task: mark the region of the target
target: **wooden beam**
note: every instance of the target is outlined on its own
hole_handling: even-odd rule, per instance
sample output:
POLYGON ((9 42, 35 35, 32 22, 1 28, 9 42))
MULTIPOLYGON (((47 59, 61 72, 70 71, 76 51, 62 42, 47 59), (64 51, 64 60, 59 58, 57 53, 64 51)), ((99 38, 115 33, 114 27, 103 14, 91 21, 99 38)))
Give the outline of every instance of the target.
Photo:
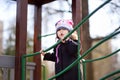
MULTIPOLYGON (((28 0, 28 4, 38 5, 38 6, 51 2, 56 0, 28 0)), ((18 0, 14 0, 12 1, 16 1, 18 0)))
MULTIPOLYGON (((75 24, 76 25, 88 15, 88 0, 72 0, 73 5, 72 3, 73 20, 75 24)), ((86 22, 82 25, 81 24, 80 32, 80 36, 82 47, 81 55, 83 53, 91 47, 92 41, 90 37, 89 28, 89 20, 86 22)), ((94 73, 92 63, 87 63, 87 80, 90 80, 88 79, 93 80, 93 71, 94 73)), ((91 59, 92 57, 92 55, 90 54, 85 58, 87 59, 91 59)))
POLYGON ((15 80, 21 80, 21 56, 26 53, 26 44, 27 30, 27 8, 28 0, 17 0, 17 12, 16 27, 16 47, 15 62, 15 80))
POLYGON ((31 2, 30 3, 34 1, 34 4, 38 6, 51 2, 56 0, 31 0, 31 2))
MULTIPOLYGON (((34 23, 35 21, 34 28, 34 52, 38 52, 41 48, 41 42, 38 38, 39 35, 41 35, 41 6, 35 6, 35 19, 34 23)), ((40 55, 36 55, 38 56, 34 56, 34 62, 37 64, 34 71, 34 80, 41 80, 41 59, 40 55)))
POLYGON ((81 9, 80 4, 81 6, 81 0, 74 0, 76 1, 72 0, 72 16, 74 23, 74 25, 77 25, 82 19, 81 9))

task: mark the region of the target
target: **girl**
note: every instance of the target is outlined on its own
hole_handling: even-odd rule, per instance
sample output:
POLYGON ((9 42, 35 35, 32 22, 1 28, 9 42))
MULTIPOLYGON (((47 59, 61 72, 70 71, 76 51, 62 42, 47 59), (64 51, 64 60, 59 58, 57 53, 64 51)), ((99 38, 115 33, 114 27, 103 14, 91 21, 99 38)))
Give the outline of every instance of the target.
MULTIPOLYGON (((55 24, 56 28, 56 38, 57 36, 58 40, 62 40, 62 42, 55 47, 53 53, 48 53, 42 52, 42 50, 39 52, 45 57, 42 59, 47 60, 54 61, 55 63, 55 72, 56 74, 63 70, 64 69, 77 59, 77 53, 78 45, 77 43, 78 37, 76 33, 76 32, 71 35, 71 36, 64 40, 63 40, 66 35, 73 29, 73 24, 72 20, 61 20, 59 21, 55 24)), ((75 65, 69 70, 60 76, 55 79, 58 80, 78 80, 78 65, 79 64, 75 65)))

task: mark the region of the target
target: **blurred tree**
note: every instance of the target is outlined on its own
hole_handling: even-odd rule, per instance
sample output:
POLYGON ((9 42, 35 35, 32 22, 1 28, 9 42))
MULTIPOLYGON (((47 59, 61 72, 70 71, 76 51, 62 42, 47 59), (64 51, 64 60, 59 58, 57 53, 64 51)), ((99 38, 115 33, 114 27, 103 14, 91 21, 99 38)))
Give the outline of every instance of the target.
POLYGON ((7 55, 15 55, 15 27, 11 27, 6 31, 9 31, 8 38, 6 41, 6 45, 7 43, 4 54, 7 55))
MULTIPOLYGON (((6 41, 7 44, 5 50, 4 54, 7 55, 15 55, 15 38, 16 40, 15 36, 16 32, 15 30, 15 26, 11 26, 13 27, 9 27, 9 29, 7 29, 7 30, 9 34, 8 35, 8 39, 6 41)), ((29 33, 28 32, 27 40, 27 44, 22 44, 25 45, 27 46, 27 53, 32 53, 33 51, 33 39, 29 33)))

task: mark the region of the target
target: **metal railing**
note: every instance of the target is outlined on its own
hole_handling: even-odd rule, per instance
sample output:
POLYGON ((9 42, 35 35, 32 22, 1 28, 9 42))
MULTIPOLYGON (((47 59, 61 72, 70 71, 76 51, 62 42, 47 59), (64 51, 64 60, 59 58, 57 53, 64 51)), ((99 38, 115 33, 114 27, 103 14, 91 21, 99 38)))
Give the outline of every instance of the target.
MULTIPOLYGON (((1 55, 0 58, 0 80, 14 80, 14 76, 15 72, 14 73, 15 63, 15 56, 5 55, 1 55)), ((29 75, 29 80, 33 80, 33 76, 34 78, 33 74, 35 67, 36 64, 32 62, 27 62, 26 64, 26 68, 29 74, 28 77, 29 75)))
MULTIPOLYGON (((99 58, 91 60, 83 60, 85 56, 87 56, 90 52, 103 43, 113 37, 120 33, 120 31, 116 31, 107 36, 103 39, 97 43, 97 44, 90 48, 88 50, 83 53, 83 55, 79 56, 78 57, 75 61, 59 73, 54 76, 48 79, 51 80, 52 80, 57 77, 69 70, 75 65, 78 63, 79 63, 80 60, 82 60, 82 62, 84 69, 83 67, 83 72, 84 80, 86 80, 86 63, 95 61, 99 60, 112 56, 114 54, 115 54, 120 51, 120 49, 119 49, 112 53, 106 56, 99 58)), ((85 23, 91 16, 101 8, 111 1, 112 0, 108 0, 105 2, 97 8, 91 13, 87 16, 76 26, 74 28, 71 32, 68 32, 70 33, 66 35, 64 39, 65 39, 71 35, 74 31, 81 27, 81 25, 85 23)), ((25 70, 26 58, 29 57, 41 54, 40 52, 36 52, 36 53, 24 55, 22 57, 22 77, 21 75, 22 79, 23 80, 25 80, 25 72, 24 74, 25 70)), ((106 77, 101 78, 101 80, 104 80, 110 76, 114 75, 115 74, 120 73, 120 70, 119 70, 117 71, 116 71, 110 74, 105 76, 106 77)), ((43 51, 46 52, 53 48, 61 42, 61 40, 58 41, 58 42, 49 48, 43 51)), ((117 80, 119 77, 116 78, 116 79, 117 80)))

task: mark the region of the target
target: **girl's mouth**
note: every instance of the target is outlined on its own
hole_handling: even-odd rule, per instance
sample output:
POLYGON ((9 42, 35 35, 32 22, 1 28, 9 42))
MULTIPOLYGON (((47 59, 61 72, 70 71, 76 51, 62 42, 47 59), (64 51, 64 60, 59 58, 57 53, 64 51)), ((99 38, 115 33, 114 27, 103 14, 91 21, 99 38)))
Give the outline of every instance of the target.
POLYGON ((64 36, 63 32, 62 34, 61 32, 61 36, 64 36))

